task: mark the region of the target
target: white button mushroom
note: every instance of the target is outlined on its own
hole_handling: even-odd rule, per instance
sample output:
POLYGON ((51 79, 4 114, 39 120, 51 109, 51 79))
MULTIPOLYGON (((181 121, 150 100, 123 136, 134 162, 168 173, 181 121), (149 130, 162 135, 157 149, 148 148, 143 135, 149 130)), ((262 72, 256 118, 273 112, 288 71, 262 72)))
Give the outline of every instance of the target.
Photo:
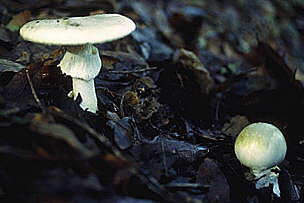
POLYGON ((24 40, 49 45, 62 45, 66 47, 66 52, 59 65, 61 68, 62 72, 72 77, 73 85, 73 90, 72 94, 75 100, 79 93, 83 99, 80 105, 82 108, 94 113, 98 110, 97 105, 97 100, 94 83, 94 79, 98 74, 102 65, 98 50, 93 44, 112 41, 123 37, 135 30, 136 26, 132 20, 124 16, 117 14, 100 14, 102 15, 97 15, 82 17, 76 17, 57 19, 52 19, 36 20, 26 23, 20 30, 20 34, 24 40))
POLYGON ((273 189, 274 193, 280 196, 280 193, 278 185, 278 174, 271 170, 279 167, 276 166, 281 163, 285 157, 287 149, 286 141, 283 135, 279 129, 273 125, 267 123, 257 122, 259 123, 254 123, 247 126, 241 131, 236 140, 234 147, 236 156, 239 161, 244 165, 249 168, 251 172, 255 177, 256 180, 259 179, 256 183, 256 189, 269 186, 270 183, 274 185, 273 189))

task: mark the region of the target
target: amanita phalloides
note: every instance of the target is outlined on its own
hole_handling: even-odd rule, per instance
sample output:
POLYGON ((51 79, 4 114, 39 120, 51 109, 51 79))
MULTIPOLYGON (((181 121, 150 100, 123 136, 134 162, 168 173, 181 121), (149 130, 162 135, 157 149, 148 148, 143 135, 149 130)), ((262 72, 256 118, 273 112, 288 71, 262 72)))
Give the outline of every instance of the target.
POLYGON ((20 34, 22 38, 28 41, 50 45, 63 45, 66 49, 66 53, 58 66, 60 66, 63 73, 72 77, 73 90, 71 95, 75 98, 80 94, 82 101, 80 105, 82 109, 86 109, 91 112, 95 113, 98 109, 97 104, 97 100, 94 83, 94 79, 98 74, 102 65, 98 50, 93 44, 108 42, 121 38, 131 33, 136 27, 132 20, 124 16, 117 14, 101 14, 82 17, 70 17, 58 19, 50 19, 36 20, 26 23, 20 30, 20 34))
POLYGON ((284 159, 286 154, 287 148, 286 142, 284 137, 280 130, 272 124, 259 122, 258 123, 254 123, 247 126, 241 131, 236 140, 234 147, 236 156, 239 161, 245 166, 249 168, 251 173, 255 176, 255 180, 257 180, 255 184, 256 188, 259 189, 263 187, 267 187, 271 184, 273 184, 273 191, 276 195, 280 196, 280 192, 278 182, 278 173, 275 169, 279 169, 277 165, 281 163, 284 159))

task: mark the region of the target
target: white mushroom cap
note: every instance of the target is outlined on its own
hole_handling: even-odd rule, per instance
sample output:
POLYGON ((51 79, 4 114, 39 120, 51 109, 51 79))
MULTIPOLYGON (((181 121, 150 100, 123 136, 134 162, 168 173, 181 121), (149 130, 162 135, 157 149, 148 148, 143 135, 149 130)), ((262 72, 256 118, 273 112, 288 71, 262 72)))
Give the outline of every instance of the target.
POLYGON ((262 171, 273 167, 279 164, 285 157, 287 149, 286 142, 284 137, 280 130, 272 124, 264 123, 258 122, 260 123, 254 123, 247 126, 241 131, 236 140, 235 145, 235 153, 239 161, 244 165, 250 168, 252 171, 257 173, 262 171))
POLYGON ((98 14, 100 15, 95 15, 83 17, 75 17, 56 19, 52 19, 36 20, 29 22, 22 26, 20 30, 20 34, 25 40, 43 44, 54 45, 74 45, 91 44, 107 42, 121 38, 131 33, 136 27, 133 21, 127 17, 117 14, 98 14))

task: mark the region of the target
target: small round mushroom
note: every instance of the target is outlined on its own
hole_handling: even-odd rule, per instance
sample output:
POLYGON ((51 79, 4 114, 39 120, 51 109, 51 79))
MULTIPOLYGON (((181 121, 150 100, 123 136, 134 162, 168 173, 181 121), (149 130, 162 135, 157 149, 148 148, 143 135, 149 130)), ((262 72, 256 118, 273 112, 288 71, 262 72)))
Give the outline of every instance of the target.
POLYGON ((286 142, 284 136, 278 128, 273 125, 268 123, 258 122, 259 123, 254 123, 247 126, 241 131, 236 140, 234 147, 236 156, 239 161, 244 165, 249 168, 251 173, 255 176, 255 179, 259 179, 264 175, 264 179, 256 183, 256 187, 257 189, 268 186, 270 183, 274 184, 274 191, 279 197, 279 191, 277 177, 279 175, 272 171, 272 169, 280 169, 276 166, 284 160, 286 154, 287 148, 286 142))
POLYGON ((92 113, 96 113, 98 109, 97 104, 97 100, 94 83, 94 79, 98 74, 102 65, 98 50, 93 44, 108 42, 124 37, 134 31, 136 27, 134 22, 130 19, 124 16, 117 14, 101 14, 99 15, 81 17, 75 17, 56 19, 35 20, 24 24, 20 30, 20 34, 24 40, 49 45, 61 45, 66 47, 66 53, 58 66, 60 66, 63 73, 72 77, 73 89, 71 96, 75 98, 80 94, 82 101, 80 105, 82 109, 86 109, 92 113))

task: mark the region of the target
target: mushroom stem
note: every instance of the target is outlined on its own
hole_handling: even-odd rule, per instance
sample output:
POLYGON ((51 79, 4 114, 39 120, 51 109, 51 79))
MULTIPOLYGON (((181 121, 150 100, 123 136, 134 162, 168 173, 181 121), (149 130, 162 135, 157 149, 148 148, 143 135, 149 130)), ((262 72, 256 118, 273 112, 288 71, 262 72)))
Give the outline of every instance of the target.
POLYGON ((274 167, 260 171, 251 170, 251 172, 255 177, 255 181, 256 179, 255 185, 256 189, 260 189, 265 187, 269 187, 269 185, 273 184, 273 191, 279 198, 280 196, 280 190, 278 180, 280 168, 278 166, 274 166, 274 167))
POLYGON ((91 112, 96 113, 97 109, 97 100, 94 83, 94 79, 92 79, 88 81, 82 79, 76 78, 72 78, 73 90, 73 95, 74 99, 76 99, 79 93, 81 95, 82 101, 80 104, 80 107, 85 110, 86 109, 91 112))
POLYGON ((235 142, 235 153, 238 160, 244 165, 249 168, 251 173, 255 176, 255 185, 256 189, 267 187, 271 184, 273 185, 273 192, 280 198, 280 191, 278 182, 279 170, 280 170, 278 166, 284 159, 286 154, 287 148, 286 142, 284 136, 280 130, 272 124, 259 122, 258 123, 254 123, 247 126, 241 131, 237 138, 235 142))
POLYGON ((67 47, 67 50, 63 58, 58 66, 60 66, 63 73, 72 77, 73 83, 73 96, 75 100, 79 93, 82 99, 82 101, 80 105, 83 110, 87 109, 94 114, 98 110, 97 105, 97 100, 94 83, 94 79, 98 74, 100 70, 102 65, 98 50, 97 48, 90 44, 84 44, 86 45, 73 46, 67 47))

